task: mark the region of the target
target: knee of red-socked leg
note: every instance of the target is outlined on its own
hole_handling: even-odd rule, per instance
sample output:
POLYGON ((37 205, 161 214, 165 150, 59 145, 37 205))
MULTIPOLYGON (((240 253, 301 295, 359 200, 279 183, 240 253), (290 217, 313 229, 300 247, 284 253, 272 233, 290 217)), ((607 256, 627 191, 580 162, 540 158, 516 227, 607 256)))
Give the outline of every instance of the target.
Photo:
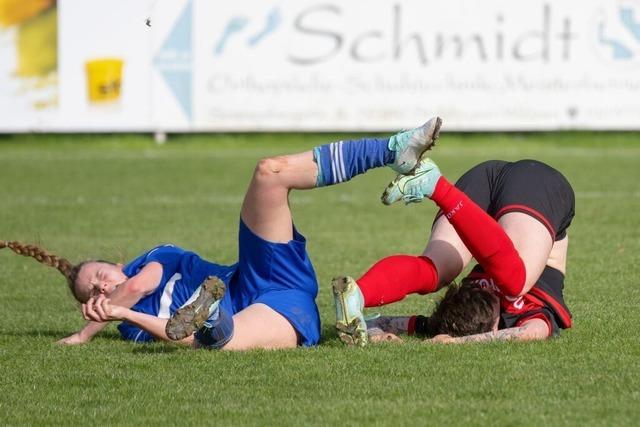
POLYGON ((265 180, 272 179, 278 175, 286 166, 287 162, 285 157, 271 157, 261 159, 257 164, 254 174, 254 178, 261 180, 265 180))

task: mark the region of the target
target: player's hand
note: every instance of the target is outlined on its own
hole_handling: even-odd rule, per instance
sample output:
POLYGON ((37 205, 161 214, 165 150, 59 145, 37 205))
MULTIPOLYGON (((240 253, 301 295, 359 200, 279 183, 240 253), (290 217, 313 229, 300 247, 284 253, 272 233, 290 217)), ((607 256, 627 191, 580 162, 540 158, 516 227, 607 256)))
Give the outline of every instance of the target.
POLYGON ((102 321, 99 316, 95 309, 95 304, 97 297, 91 297, 87 302, 82 304, 81 309, 83 316, 85 320, 90 321, 100 322, 102 321))
POLYGON ((445 334, 440 334, 427 341, 434 343, 445 344, 454 343, 455 339, 449 335, 445 334))
POLYGON ((70 345, 74 345, 83 344, 89 341, 86 339, 78 332, 66 337, 61 339, 56 342, 57 344, 70 345))
POLYGON ((83 304, 83 314, 86 320, 90 320, 100 322, 104 322, 118 320, 122 320, 123 318, 125 308, 120 306, 111 304, 111 301, 102 294, 95 298, 91 298, 86 304, 83 304))
POLYGON ((94 309, 101 321, 107 321, 122 320, 124 308, 120 306, 111 304, 111 300, 103 295, 99 295, 94 303, 94 309))
POLYGON ((368 330, 368 333, 370 342, 400 342, 403 340, 396 335, 392 333, 385 332, 378 328, 373 328, 368 330))

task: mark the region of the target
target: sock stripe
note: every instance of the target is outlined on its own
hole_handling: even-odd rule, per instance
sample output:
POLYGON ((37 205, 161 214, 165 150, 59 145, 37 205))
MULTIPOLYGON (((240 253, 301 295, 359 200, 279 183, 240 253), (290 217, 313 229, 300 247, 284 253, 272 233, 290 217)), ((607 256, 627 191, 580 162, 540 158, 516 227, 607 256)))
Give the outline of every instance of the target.
POLYGON ((342 153, 342 141, 330 144, 331 150, 332 174, 335 183, 339 183, 345 181, 346 175, 342 153))
POLYGON ((332 179, 333 183, 335 183, 339 182, 336 177, 335 155, 335 143, 331 143, 329 146, 330 150, 331 168, 332 175, 332 179))
POLYGON ((342 140, 319 146, 314 148, 314 158, 318 166, 317 186, 328 186, 348 181, 355 176, 363 173, 369 169, 384 166, 394 161, 396 153, 389 148, 389 138, 365 138, 356 140, 346 141, 342 140))
POLYGON ((343 146, 344 142, 340 140, 338 148, 339 154, 339 164, 341 172, 342 178, 343 176, 342 181, 346 180, 346 174, 344 160, 343 150, 343 146))

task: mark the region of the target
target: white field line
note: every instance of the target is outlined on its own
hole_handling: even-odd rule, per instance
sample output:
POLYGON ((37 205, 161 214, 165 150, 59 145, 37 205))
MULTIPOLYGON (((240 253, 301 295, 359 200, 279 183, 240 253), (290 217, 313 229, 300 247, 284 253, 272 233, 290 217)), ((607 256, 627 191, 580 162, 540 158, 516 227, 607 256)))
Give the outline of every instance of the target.
POLYGON ((577 199, 635 199, 640 198, 640 191, 576 191, 575 194, 577 199))
MULTIPOLYGON (((233 150, 226 147, 218 151, 213 145, 210 150, 201 150, 195 151, 187 149, 132 151, 126 150, 78 152, 63 150, 59 152, 16 151, 4 152, 0 149, 0 165, 6 161, 68 161, 117 160, 143 160, 166 159, 177 160, 228 159, 254 159, 277 154, 271 150, 245 149, 233 150)), ((516 143, 502 147, 474 146, 472 142, 462 148, 447 147, 444 143, 436 148, 433 153, 434 159, 439 155, 444 157, 455 156, 472 156, 481 155, 486 158, 499 158, 518 155, 525 157, 537 156, 540 152, 547 156, 558 156, 570 158, 631 158, 640 157, 640 147, 604 148, 546 146, 520 146, 516 143)))
MULTIPOLYGON (((193 196, 176 197, 166 196, 144 196, 133 198, 124 198, 116 196, 101 198, 98 203, 93 199, 78 196, 68 199, 63 199, 59 197, 42 195, 22 195, 4 198, 1 203, 6 207, 21 207, 25 206, 44 207, 59 207, 68 206, 77 207, 97 205, 124 206, 179 206, 183 205, 194 206, 214 206, 219 205, 240 207, 244 197, 239 195, 230 195, 218 196, 212 195, 203 197, 193 196)), ((576 191, 576 199, 640 199, 640 191, 576 191)), ((369 195, 344 193, 330 196, 328 202, 337 204, 366 202, 375 199, 369 195)), ((313 196, 296 194, 292 200, 292 205, 307 205, 320 202, 313 196)))
POLYGON ((573 147, 549 146, 528 146, 520 147, 515 143, 501 147, 487 147, 468 145, 461 150, 452 147, 438 146, 433 154, 435 159, 437 153, 443 156, 468 156, 480 154, 488 159, 491 158, 499 158, 517 155, 525 157, 537 156, 540 152, 547 156, 574 158, 629 158, 640 157, 640 147, 605 148, 573 147))

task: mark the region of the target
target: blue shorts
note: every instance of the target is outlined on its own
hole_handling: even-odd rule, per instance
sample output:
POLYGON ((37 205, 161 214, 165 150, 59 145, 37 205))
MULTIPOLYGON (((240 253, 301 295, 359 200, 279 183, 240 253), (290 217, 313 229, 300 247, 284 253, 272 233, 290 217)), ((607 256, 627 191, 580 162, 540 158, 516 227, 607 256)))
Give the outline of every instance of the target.
POLYGON ((252 232, 241 219, 239 227, 239 259, 236 272, 230 281, 227 292, 221 303, 222 307, 236 313, 252 304, 259 303, 265 304, 286 318, 298 333, 300 346, 315 346, 320 340, 320 321, 318 309, 315 301, 318 291, 318 285, 314 269, 306 251, 306 239, 294 228, 294 239, 286 243, 277 243, 266 241, 252 232))

